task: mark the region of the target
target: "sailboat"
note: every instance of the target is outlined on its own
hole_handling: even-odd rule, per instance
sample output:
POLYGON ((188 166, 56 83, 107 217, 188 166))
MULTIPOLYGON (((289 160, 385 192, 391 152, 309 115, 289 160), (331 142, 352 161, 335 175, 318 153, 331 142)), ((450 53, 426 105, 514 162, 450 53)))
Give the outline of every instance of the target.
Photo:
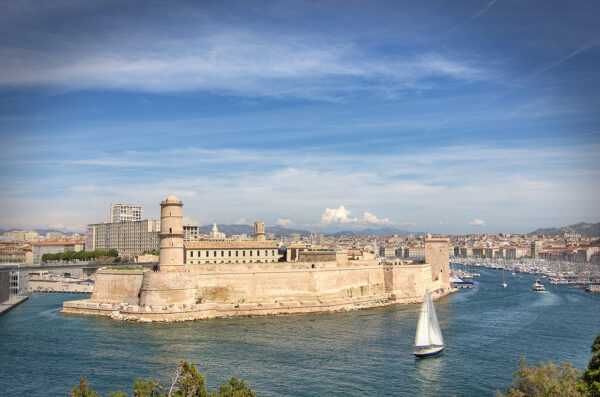
POLYGON ((502 287, 505 288, 507 287, 507 283, 505 282, 504 275, 504 269, 502 273, 503 278, 502 287))
POLYGON ((417 328, 413 354, 417 357, 424 357, 437 355, 444 350, 444 343, 433 303, 429 292, 426 288, 423 304, 421 309, 417 328))

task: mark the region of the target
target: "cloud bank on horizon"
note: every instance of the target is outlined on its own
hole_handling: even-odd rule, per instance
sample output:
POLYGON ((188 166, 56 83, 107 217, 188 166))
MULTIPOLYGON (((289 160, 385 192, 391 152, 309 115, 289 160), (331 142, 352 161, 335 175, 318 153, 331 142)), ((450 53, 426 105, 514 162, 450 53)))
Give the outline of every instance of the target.
POLYGON ((67 230, 83 230, 85 224, 106 221, 109 203, 124 202, 143 205, 145 217, 158 218, 158 201, 173 193, 183 199, 188 222, 248 223, 263 219, 267 224, 327 231, 343 228, 388 227, 444 233, 531 231, 541 227, 600 220, 600 115, 597 111, 600 100, 600 29, 595 21, 600 5, 583 1, 548 1, 543 6, 515 1, 473 0, 452 4, 434 1, 424 4, 389 2, 272 2, 166 3, 133 1, 77 2, 28 1, 0 3, 0 100, 1 166, 0 228, 61 226, 67 230))

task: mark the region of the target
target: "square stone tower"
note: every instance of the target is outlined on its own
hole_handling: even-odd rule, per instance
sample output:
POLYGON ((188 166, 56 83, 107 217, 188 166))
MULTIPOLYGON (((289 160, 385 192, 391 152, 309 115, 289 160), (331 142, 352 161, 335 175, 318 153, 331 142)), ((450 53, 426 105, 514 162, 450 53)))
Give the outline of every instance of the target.
POLYGON ((264 241, 266 240, 265 235, 265 227, 264 222, 254 222, 254 240, 257 241, 264 241))
POLYGON ((449 287, 449 239, 444 237, 433 237, 429 234, 425 240, 425 260, 431 267, 432 281, 440 280, 441 284, 441 288, 445 288, 449 287))

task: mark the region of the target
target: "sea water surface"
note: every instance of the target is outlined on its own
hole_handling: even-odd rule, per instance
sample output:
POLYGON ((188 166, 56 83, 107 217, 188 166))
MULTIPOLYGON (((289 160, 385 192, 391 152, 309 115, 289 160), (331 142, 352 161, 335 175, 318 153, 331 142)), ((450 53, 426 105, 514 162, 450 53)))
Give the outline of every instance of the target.
POLYGON ((496 388, 503 390, 510 385, 520 357, 526 357, 528 363, 572 361, 577 368, 584 369, 591 357, 590 347, 600 328, 600 295, 562 286, 546 285, 547 293, 536 293, 530 290, 536 276, 506 273, 507 289, 501 288, 502 272, 497 270, 475 269, 481 273, 473 290, 462 290, 435 303, 438 316, 447 347, 442 356, 417 360, 411 355, 420 305, 402 305, 342 313, 205 320, 185 323, 147 324, 116 322, 106 318, 63 315, 59 311, 64 300, 82 299, 83 295, 35 294, 26 302, 0 317, 0 390, 2 395, 65 396, 78 381, 79 376, 86 376, 94 389, 107 397, 110 390, 131 392, 134 379, 151 377, 168 383, 180 358, 195 363, 212 390, 233 375, 245 380, 259 396, 491 396, 496 388))

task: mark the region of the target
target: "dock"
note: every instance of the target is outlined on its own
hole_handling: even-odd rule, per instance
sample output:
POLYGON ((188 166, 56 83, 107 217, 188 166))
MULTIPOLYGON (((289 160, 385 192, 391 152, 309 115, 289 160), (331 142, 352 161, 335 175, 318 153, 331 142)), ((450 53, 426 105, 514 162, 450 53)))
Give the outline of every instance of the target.
POLYGON ((29 298, 27 295, 15 295, 17 296, 12 296, 6 301, 2 303, 0 303, 0 315, 1 315, 7 312, 23 302, 29 298))

